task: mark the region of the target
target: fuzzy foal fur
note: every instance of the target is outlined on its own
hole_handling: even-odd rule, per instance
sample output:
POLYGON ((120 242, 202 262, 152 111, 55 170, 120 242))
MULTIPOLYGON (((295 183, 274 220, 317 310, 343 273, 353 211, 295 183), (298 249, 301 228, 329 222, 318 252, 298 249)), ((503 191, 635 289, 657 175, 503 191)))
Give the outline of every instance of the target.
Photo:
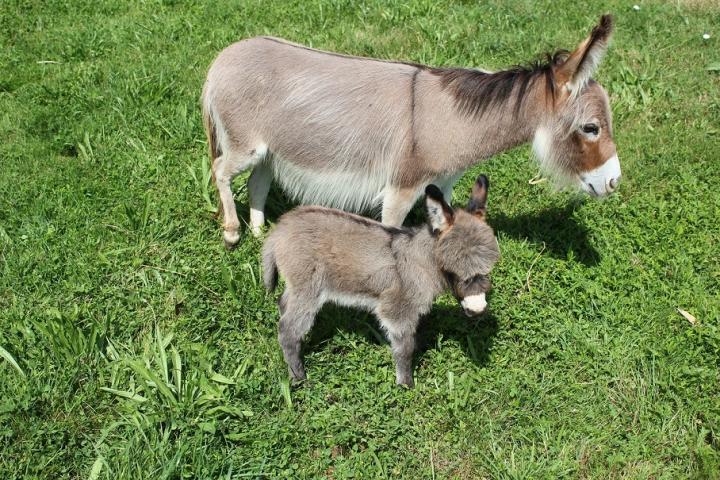
POLYGON ((397 368, 396 379, 398 384, 413 385, 412 364, 416 330, 420 316, 429 311, 436 296, 449 288, 463 305, 467 314, 479 314, 484 307, 485 294, 490 288, 489 273, 499 258, 499 250, 492 228, 485 223, 484 216, 488 183, 486 177, 482 176, 477 179, 467 211, 454 210, 445 202, 439 189, 434 184, 426 188, 429 225, 412 228, 394 228, 360 216, 337 210, 320 207, 300 207, 284 215, 266 240, 263 250, 264 283, 269 290, 275 289, 279 272, 285 280, 286 288, 279 301, 280 310, 279 341, 292 378, 299 381, 306 377, 300 354, 301 341, 313 325, 316 314, 324 303, 331 302, 368 309, 377 316, 390 341, 397 368))

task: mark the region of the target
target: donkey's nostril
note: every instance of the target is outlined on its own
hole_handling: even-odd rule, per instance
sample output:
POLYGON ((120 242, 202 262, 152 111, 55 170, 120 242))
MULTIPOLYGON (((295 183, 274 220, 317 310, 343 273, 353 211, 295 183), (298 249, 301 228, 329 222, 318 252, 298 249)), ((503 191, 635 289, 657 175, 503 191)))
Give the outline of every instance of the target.
POLYGON ((611 178, 608 183, 610 192, 611 191, 614 191, 617 187, 619 183, 619 177, 615 178, 611 178))

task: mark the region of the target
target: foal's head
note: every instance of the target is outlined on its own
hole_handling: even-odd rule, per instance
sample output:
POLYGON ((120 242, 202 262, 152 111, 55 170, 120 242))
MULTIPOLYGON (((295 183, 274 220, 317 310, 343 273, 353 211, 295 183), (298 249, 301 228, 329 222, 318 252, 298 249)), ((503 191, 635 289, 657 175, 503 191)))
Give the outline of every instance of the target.
POLYGON ((441 191, 434 185, 429 185, 426 189, 426 203, 430 225, 437 238, 434 255, 448 285, 468 316, 478 315, 486 309, 486 294, 491 287, 490 272, 500 256, 499 247, 492 228, 485 222, 486 202, 489 183, 486 176, 481 175, 477 179, 472 191, 470 202, 465 210, 454 210, 444 199, 441 191))
POLYGON ((621 171, 613 136, 612 119, 607 92, 591 78, 608 46, 612 32, 612 17, 605 15, 587 38, 572 53, 562 52, 555 55, 550 65, 551 71, 548 88, 547 104, 552 106, 534 136, 533 147, 535 154, 546 169, 573 184, 577 184, 585 191, 594 196, 603 196, 611 193, 618 187, 621 171))

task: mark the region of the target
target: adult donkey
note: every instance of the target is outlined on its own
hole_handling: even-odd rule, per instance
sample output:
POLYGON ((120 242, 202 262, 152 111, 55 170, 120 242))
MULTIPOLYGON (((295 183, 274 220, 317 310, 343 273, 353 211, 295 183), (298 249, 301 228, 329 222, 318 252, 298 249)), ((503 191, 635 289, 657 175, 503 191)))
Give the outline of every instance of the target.
POLYGON ((251 228, 256 235, 264 224, 264 207, 272 178, 276 178, 286 193, 299 201, 359 211, 382 205, 382 223, 399 226, 428 183, 438 184, 450 199, 453 185, 467 168, 499 152, 530 141, 543 168, 556 177, 575 184, 594 196, 604 196, 617 188, 621 172, 612 135, 612 122, 607 93, 591 77, 607 48, 612 32, 612 18, 606 14, 583 42, 573 52, 559 51, 546 63, 494 72, 460 68, 437 68, 422 65, 349 56, 316 50, 275 38, 260 37, 243 40, 224 49, 210 67, 202 96, 205 124, 213 163, 212 168, 224 215, 224 240, 229 248, 239 241, 239 224, 230 183, 240 172, 253 168, 248 182, 251 228))

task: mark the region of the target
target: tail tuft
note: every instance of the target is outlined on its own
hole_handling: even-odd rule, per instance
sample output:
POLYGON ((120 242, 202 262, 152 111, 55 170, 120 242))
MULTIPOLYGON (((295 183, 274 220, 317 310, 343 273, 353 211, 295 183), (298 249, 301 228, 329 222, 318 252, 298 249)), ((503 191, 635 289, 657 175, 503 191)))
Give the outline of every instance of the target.
POLYGON ((274 242, 272 241, 272 237, 268 237, 263 248, 262 254, 263 272, 263 279, 266 289, 272 292, 277 287, 278 279, 278 272, 275 257, 274 246, 274 242))

